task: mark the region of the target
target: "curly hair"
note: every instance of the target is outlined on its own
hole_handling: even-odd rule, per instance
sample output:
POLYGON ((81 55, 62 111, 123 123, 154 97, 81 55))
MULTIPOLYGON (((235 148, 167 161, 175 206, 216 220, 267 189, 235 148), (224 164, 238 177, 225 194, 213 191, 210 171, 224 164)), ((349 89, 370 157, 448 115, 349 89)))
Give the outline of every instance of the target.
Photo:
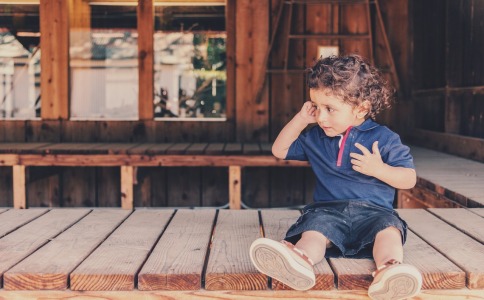
POLYGON ((354 106, 360 105, 363 101, 369 101, 372 105, 367 117, 375 119, 376 115, 385 109, 390 108, 393 101, 394 89, 390 87, 376 68, 372 66, 359 55, 349 55, 347 56, 333 56, 318 59, 312 67, 307 70, 307 84, 310 89, 324 90, 330 95, 341 98, 344 102, 354 106))

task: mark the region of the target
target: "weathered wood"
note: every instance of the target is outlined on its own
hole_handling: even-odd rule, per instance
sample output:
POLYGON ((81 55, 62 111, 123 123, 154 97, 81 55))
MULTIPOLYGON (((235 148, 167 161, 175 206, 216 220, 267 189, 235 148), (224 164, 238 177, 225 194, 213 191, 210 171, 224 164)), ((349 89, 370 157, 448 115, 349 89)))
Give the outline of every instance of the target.
POLYGON ((166 154, 184 154, 186 150, 190 147, 191 144, 189 143, 175 143, 166 150, 166 154))
MULTIPOLYGON (((326 291, 274 291, 270 290, 262 291, 209 291, 205 290, 195 291, 132 291, 128 292, 104 291, 88 291, 84 292, 68 291, 10 291, 0 290, 0 297, 7 299, 37 300, 48 299, 56 300, 65 299, 87 298, 113 300, 135 300, 158 299, 176 299, 197 300, 201 299, 214 300, 234 300, 245 299, 249 300, 274 299, 309 300, 330 299, 345 299, 364 300, 368 299, 367 291, 340 291, 336 290, 326 291)), ((477 290, 460 289, 458 290, 422 290, 417 299, 428 300, 450 299, 454 300, 477 299, 482 299, 482 290, 477 290)))
POLYGON ((124 209, 133 209, 134 205, 134 191, 133 193, 134 187, 133 189, 134 180, 133 175, 134 177, 134 167, 130 166, 121 166, 121 207, 124 209))
POLYGON ((224 143, 210 143, 205 150, 205 152, 204 153, 209 155, 218 154, 222 154, 224 149, 225 145, 224 143))
POLYGON ((440 218, 453 226, 463 232, 479 241, 479 242, 484 243, 484 218, 481 217, 465 209, 456 210, 454 209, 451 210, 442 208, 430 208, 429 211, 440 218))
POLYGON ((206 270, 205 283, 206 290, 259 290, 267 288, 267 277, 258 272, 252 264, 249 255, 249 249, 252 242, 261 236, 259 221, 258 212, 253 210, 220 210, 218 216, 206 270))
POLYGON ((133 290, 135 286, 135 278, 138 271, 147 257, 150 251, 166 225, 173 212, 170 210, 137 210, 113 232, 105 242, 104 242, 85 260, 70 274, 71 290, 133 290))
POLYGON ((406 136, 406 140, 415 145, 459 156, 466 158, 484 162, 484 140, 482 139, 446 133, 441 133, 433 131, 420 129, 414 129, 411 133, 406 136))
POLYGON ((471 211, 476 214, 481 215, 479 216, 484 217, 484 208, 471 208, 473 209, 468 209, 471 211))
POLYGON ((41 106, 41 115, 42 119, 54 120, 57 119, 68 119, 69 115, 69 106, 68 102, 69 96, 69 20, 68 1, 60 0, 40 0, 40 30, 44 37, 41 41, 41 50, 42 48, 41 63, 42 67, 40 88, 42 97, 41 106))
POLYGON ((129 211, 114 209, 97 209, 91 213, 67 230, 52 240, 46 245, 15 266, 4 274, 4 288, 7 290, 63 290, 68 288, 68 281, 69 273, 87 257, 130 213, 129 211))
POLYGON ((207 143, 192 143, 186 150, 186 154, 203 154, 208 145, 207 143))
POLYGON ((261 150, 259 144, 257 143, 244 143, 243 146, 243 152, 244 154, 253 155, 261 154, 261 150))
POLYGON ((241 167, 239 166, 229 166, 229 208, 232 209, 241 209, 242 196, 241 191, 242 180, 241 173, 241 167))
POLYGON ((13 207, 17 209, 22 209, 27 208, 26 184, 26 166, 22 165, 14 165, 13 168, 13 207))
MULTIPOLYGON (((418 268, 422 274, 423 280, 423 289, 440 289, 465 288, 465 273, 446 258, 409 230, 406 243, 404 246, 404 263, 408 263, 418 268)), ((356 259, 330 258, 330 262, 337 276, 338 290, 368 289, 373 279, 371 272, 375 271, 375 265, 373 260, 367 259, 356 259)))
POLYGON ((141 270, 138 276, 138 290, 201 290, 202 272, 208 247, 210 240, 216 210, 178 210, 174 217, 160 239, 141 270))
POLYGON ((45 244, 51 239, 68 228, 91 211, 87 209, 57 209, 49 212, 0 239, 0 278, 3 279, 3 275, 6 271, 45 244))
POLYGON ((484 245, 471 238, 438 218, 425 211, 419 210, 397 210, 402 218, 406 220, 411 230, 444 255, 450 260, 466 272, 467 286, 470 288, 484 288, 484 245), (456 245, 462 245, 462 247, 456 247, 456 245))
POLYGON ((0 209, 0 237, 4 236, 37 218, 41 215, 46 213, 48 211, 45 209, 25 209, 27 210, 11 209, 7 211, 5 209, 0 209))
MULTIPOLYGON (((261 213, 263 228, 265 237, 279 241, 285 237, 285 234, 291 225, 294 224, 300 215, 300 212, 296 210, 262 210, 261 213)), ((334 275, 326 259, 323 259, 322 261, 314 266, 316 277, 316 283, 312 290, 330 290, 334 288, 334 275)), ((272 278, 272 289, 276 290, 291 289, 278 281, 272 278)))
POLYGON ((458 208, 466 206, 467 203, 458 203, 449 199, 443 195, 433 191, 428 190, 418 185, 410 190, 398 190, 398 208, 425 208, 429 207, 450 208, 458 208))
POLYGON ((154 76, 154 43, 153 39, 154 29, 154 0, 143 0, 138 1, 137 12, 138 52, 138 78, 139 82, 138 89, 138 114, 140 120, 149 120, 153 119, 154 113, 154 107, 153 103, 154 95, 154 84, 153 80, 154 76))

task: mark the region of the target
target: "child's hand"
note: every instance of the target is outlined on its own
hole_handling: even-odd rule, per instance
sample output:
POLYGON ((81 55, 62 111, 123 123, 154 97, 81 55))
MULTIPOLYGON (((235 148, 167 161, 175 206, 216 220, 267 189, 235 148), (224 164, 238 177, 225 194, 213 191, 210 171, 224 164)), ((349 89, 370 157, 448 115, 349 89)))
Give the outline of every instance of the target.
POLYGON ((305 122, 309 124, 311 123, 315 123, 317 122, 316 115, 316 108, 311 101, 306 101, 303 105, 299 113, 299 115, 305 122))
POLYGON ((350 153, 350 157, 352 157, 351 162, 353 166, 352 168, 356 171, 369 176, 377 177, 378 171, 382 169, 385 165, 381 158, 381 156, 378 147, 378 141, 375 141, 372 146, 372 154, 367 148, 362 145, 358 143, 355 144, 356 147, 361 150, 363 154, 350 153))

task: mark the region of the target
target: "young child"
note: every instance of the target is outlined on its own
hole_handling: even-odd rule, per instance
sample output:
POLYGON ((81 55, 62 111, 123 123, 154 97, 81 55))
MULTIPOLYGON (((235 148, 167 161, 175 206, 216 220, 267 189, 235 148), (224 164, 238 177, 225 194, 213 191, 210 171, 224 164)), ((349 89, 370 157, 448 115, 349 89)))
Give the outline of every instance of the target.
POLYGON ((284 159, 309 161, 317 179, 313 203, 305 207, 301 216, 289 229, 284 240, 280 242, 264 238, 254 241, 250 249, 251 260, 259 271, 278 280, 296 290, 307 290, 315 285, 314 265, 326 257, 373 258, 377 267, 368 294, 373 299, 404 299, 418 294, 422 284, 421 273, 413 266, 403 263, 403 244, 406 238, 407 225, 393 209, 395 189, 410 189, 417 183, 413 160, 408 147, 402 144, 398 135, 386 127, 374 122, 375 116, 384 109, 390 107, 393 94, 377 70, 356 54, 342 57, 330 57, 318 60, 308 72, 308 83, 311 102, 307 101, 302 108, 282 130, 273 144, 272 151, 276 157, 284 159), (311 123, 319 124, 301 133, 311 123))

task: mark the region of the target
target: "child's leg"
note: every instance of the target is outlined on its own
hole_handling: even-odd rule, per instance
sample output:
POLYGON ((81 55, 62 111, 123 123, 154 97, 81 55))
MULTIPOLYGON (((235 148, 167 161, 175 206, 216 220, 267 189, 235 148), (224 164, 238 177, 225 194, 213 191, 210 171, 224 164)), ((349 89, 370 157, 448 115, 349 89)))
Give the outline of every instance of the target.
POLYGON ((332 244, 324 235, 319 232, 315 231, 307 231, 302 234, 301 239, 297 242, 295 246, 302 251, 316 264, 324 258, 326 249, 332 244))
POLYGON ((374 275, 374 279, 368 290, 370 298, 379 300, 388 299, 400 300, 412 297, 419 293, 422 285, 422 277, 418 269, 413 266, 406 264, 402 264, 403 258, 403 249, 401 235, 400 231, 395 227, 389 227, 377 233, 374 244, 373 254, 377 269, 374 275))
POLYGON ((397 228, 392 226, 385 229, 379 232, 376 236, 373 249, 373 256, 377 267, 383 266, 387 262, 393 259, 401 263, 403 260, 403 250, 401 233, 397 228))

